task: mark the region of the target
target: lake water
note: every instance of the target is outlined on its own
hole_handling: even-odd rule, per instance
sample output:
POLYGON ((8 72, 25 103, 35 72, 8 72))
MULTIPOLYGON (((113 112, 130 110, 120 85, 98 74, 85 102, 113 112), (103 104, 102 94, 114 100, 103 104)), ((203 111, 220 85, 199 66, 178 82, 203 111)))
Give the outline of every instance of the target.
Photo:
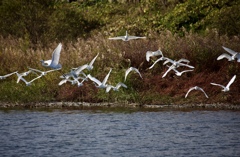
POLYGON ((201 157, 240 156, 240 112, 235 111, 209 111, 197 110, 187 111, 155 110, 113 109, 90 109, 86 110, 0 110, 0 151, 1 157, 10 156, 45 156, 68 156, 115 157, 131 157, 150 157, 157 156, 184 157, 188 156, 201 157))

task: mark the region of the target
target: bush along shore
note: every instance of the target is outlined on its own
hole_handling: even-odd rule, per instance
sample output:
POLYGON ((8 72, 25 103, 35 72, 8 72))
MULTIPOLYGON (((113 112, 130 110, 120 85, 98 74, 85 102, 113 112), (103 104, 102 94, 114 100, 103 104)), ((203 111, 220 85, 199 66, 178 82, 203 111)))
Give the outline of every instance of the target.
POLYGON ((156 105, 148 104, 144 104, 142 105, 137 103, 133 103, 127 104, 115 102, 102 102, 98 103, 84 102, 41 102, 21 103, 6 103, 6 102, 0 104, 0 109, 4 110, 5 109, 51 109, 84 109, 109 109, 107 108, 113 109, 117 108, 122 109, 120 108, 133 109, 140 109, 161 110, 230 110, 239 111, 240 109, 240 105, 229 104, 223 103, 208 104, 204 103, 194 104, 193 103, 189 104, 178 104, 160 105, 154 104, 156 105))
MULTIPOLYGON (((186 0, 186 2, 173 4, 169 2, 162 13, 152 12, 156 15, 154 19, 149 19, 152 25, 147 25, 146 20, 150 15, 150 11, 159 5, 153 3, 145 5, 141 3, 122 4, 118 3, 114 4, 104 3, 85 3, 75 2, 70 4, 66 3, 60 3, 57 7, 67 16, 70 12, 75 14, 85 12, 87 16, 75 16, 81 17, 80 21, 87 19, 86 23, 92 22, 97 27, 85 28, 81 33, 85 36, 66 36, 66 32, 62 31, 66 38, 66 41, 60 36, 50 35, 55 36, 55 41, 43 34, 37 39, 35 35, 25 31, 25 35, 6 33, 8 30, 4 26, 5 34, 1 31, 0 42, 0 59, 1 63, 0 76, 15 72, 22 73, 27 71, 31 68, 47 71, 51 69, 42 66, 40 60, 49 60, 52 56, 52 52, 60 42, 62 46, 59 63, 63 66, 60 70, 50 72, 33 82, 28 86, 21 80, 17 83, 17 73, 0 80, 0 104, 2 108, 17 107, 35 108, 44 107, 76 107, 78 108, 90 106, 119 106, 159 108, 179 108, 183 107, 188 108, 214 108, 239 110, 240 98, 240 76, 239 63, 236 59, 230 62, 227 58, 216 59, 224 53, 230 55, 223 47, 223 46, 240 53, 240 44, 239 32, 227 32, 223 33, 220 28, 216 28, 212 25, 207 27, 202 27, 203 23, 197 23, 191 27, 181 26, 179 29, 170 24, 165 26, 160 22, 165 20, 165 22, 177 13, 176 9, 183 9, 192 4, 186 0), (72 68, 76 68, 88 63, 98 54, 91 70, 84 70, 85 74, 93 76, 102 81, 111 68, 112 70, 106 84, 115 85, 122 81, 128 88, 121 88, 117 91, 111 90, 107 93, 105 89, 96 88, 95 84, 89 79, 83 82, 82 86, 68 82, 59 85, 62 75, 70 72, 72 68), (147 51, 156 51, 160 49, 164 56, 176 61, 183 58, 188 60, 187 65, 195 67, 191 71, 184 73, 180 76, 175 75, 175 71, 171 70, 163 77, 171 64, 161 60, 150 68, 162 55, 151 57, 149 61, 145 60, 147 51), (140 36, 145 36, 146 39, 131 40, 126 42, 121 40, 110 40, 107 38, 118 36, 124 36, 127 30, 129 35, 140 36), (236 78, 230 86, 230 90, 226 92, 222 92, 222 88, 211 84, 216 83, 226 86, 235 74, 236 78), (131 72, 124 82, 125 72, 130 67, 134 67, 138 69, 141 74, 142 78, 135 72, 131 72), (127 4, 130 8, 137 7, 138 9, 132 10, 136 18, 133 18, 129 12, 123 13, 124 9, 127 4), (192 90, 185 99, 185 96, 189 89, 196 86, 201 88, 207 93, 208 99, 201 90, 192 90), (106 10, 96 10, 99 12, 95 16, 91 13, 100 6, 106 10), (114 26, 112 19, 117 19, 121 26, 114 26), (113 7, 120 12, 113 11, 110 6, 115 6, 113 7), (132 24, 130 19, 132 19, 136 22, 132 24), (141 31, 136 24, 142 27, 141 31)), ((33 79, 38 75, 31 73, 23 78, 29 80, 33 79)), ((237 11, 239 3, 230 3, 227 5, 233 6, 237 11)), ((45 28, 36 28, 32 31, 37 33, 45 28)), ((180 67, 177 70, 181 71, 189 68, 180 67)), ((53 17, 61 14, 51 13, 52 18, 53 17)), ((2 11, 5 3, 2 3, 0 11, 2 11)), ((51 31, 56 33, 52 24, 51 31)), ((54 19, 55 23, 59 17, 55 17, 54 19)), ((174 26, 180 26, 176 22, 174 26)), ((225 8, 226 13, 229 8, 225 8)), ((214 24, 218 24, 216 19, 214 24)), ((68 30, 66 27, 61 29, 68 30)), ((203 24, 210 24, 206 22, 203 24)))
MULTIPOLYGON (((98 33, 93 37, 86 40, 80 39, 74 43, 63 43, 60 60, 62 65, 62 69, 48 74, 33 82, 31 86, 28 86, 23 82, 16 83, 18 77, 14 75, 1 80, 1 93, 0 98, 1 102, 23 103, 36 102, 82 102, 99 103, 114 102, 126 104, 130 104, 135 103, 141 105, 151 104, 152 105, 158 105, 201 104, 239 104, 239 63, 236 61, 228 61, 227 59, 217 60, 218 56, 226 52, 222 47, 222 45, 237 49, 239 38, 229 38, 226 36, 219 36, 213 32, 209 32, 209 36, 202 37, 196 34, 188 34, 184 38, 173 35, 171 32, 163 32, 160 34, 154 34, 151 38, 134 40, 128 42, 108 40, 108 36, 98 33), (65 73, 68 73, 71 69, 88 63, 95 57, 98 52, 99 54, 93 65, 93 70, 86 72, 102 81, 111 67, 112 71, 107 82, 109 84, 115 85, 119 82, 124 82, 127 86, 127 88, 120 88, 118 92, 112 90, 108 93, 103 89, 96 88, 94 84, 91 80, 86 81, 79 87, 70 83, 66 83, 60 86, 58 85, 61 80, 60 76, 65 73), (162 77, 168 68, 162 61, 157 63, 152 69, 148 69, 159 57, 152 57, 148 63, 146 60, 146 52, 152 50, 157 50, 160 48, 164 56, 176 60, 184 58, 190 61, 189 65, 195 66, 192 72, 185 73, 181 76, 176 76, 174 71, 170 71, 163 79, 162 77), (210 84, 212 82, 226 85, 234 74, 237 77, 230 87, 230 91, 224 93, 221 88, 210 84), (142 78, 136 73, 130 73, 125 82, 124 81, 125 71, 130 67, 136 67, 140 71, 142 78), (204 89, 209 97, 207 99, 201 91, 191 91, 186 99, 185 96, 188 90, 193 86, 198 86, 204 89)), ((28 49, 24 51, 24 46, 20 40, 10 39, 8 41, 1 39, 2 46, 6 42, 11 42, 11 45, 6 45, 5 49, 1 53, 2 67, 1 74, 5 74, 16 71, 20 72, 29 71, 28 67, 47 71, 41 64, 39 60, 43 58, 51 58, 51 53, 59 43, 53 43, 51 48, 45 49, 28 49)), ((34 74, 25 78, 29 80, 35 77, 34 74)))

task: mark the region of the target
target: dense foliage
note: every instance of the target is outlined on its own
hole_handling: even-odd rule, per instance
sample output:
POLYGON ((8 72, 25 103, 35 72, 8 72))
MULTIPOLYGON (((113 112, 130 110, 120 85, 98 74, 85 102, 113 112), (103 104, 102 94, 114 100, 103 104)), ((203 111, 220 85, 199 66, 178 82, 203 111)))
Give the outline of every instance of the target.
POLYGON ((96 1, 83 1, 68 3, 67 1, 45 0, 37 1, 39 0, 24 0, 20 1, 16 0, 0 0, 0 35, 5 37, 10 35, 27 40, 32 44, 37 44, 41 43, 45 45, 49 42, 75 40, 80 37, 87 37, 91 31, 95 30, 108 31, 111 33, 121 33, 127 30, 137 33, 146 34, 150 31, 159 32, 167 29, 173 32, 182 33, 186 30, 191 31, 203 32, 207 29, 217 29, 220 34, 239 35, 240 31, 238 28, 240 27, 240 2, 237 0, 188 0, 190 1, 166 0, 146 1, 122 3, 110 3, 106 0, 96 1))
POLYGON ((0 34, 5 37, 10 35, 19 38, 23 38, 24 40, 28 40, 31 44, 35 45, 40 43, 43 44, 47 44, 48 42, 59 41, 75 40, 79 37, 85 36, 92 29, 98 28, 99 24, 97 21, 91 20, 86 19, 83 12, 76 5, 65 2, 58 1, 52 0, 40 0, 42 1, 34 0, 25 0, 21 1, 15 0, 1 0, 0 5, 0 34))
POLYGON ((240 13, 239 15, 240 7, 240 1, 236 0, 192 0, 185 3, 179 4, 168 14, 162 18, 160 24, 163 24, 164 26, 172 31, 177 32, 183 28, 190 30, 200 32, 198 31, 203 31, 207 28, 211 29, 216 28, 219 32, 221 34, 235 35, 239 35, 240 31, 238 28, 240 27, 240 13))

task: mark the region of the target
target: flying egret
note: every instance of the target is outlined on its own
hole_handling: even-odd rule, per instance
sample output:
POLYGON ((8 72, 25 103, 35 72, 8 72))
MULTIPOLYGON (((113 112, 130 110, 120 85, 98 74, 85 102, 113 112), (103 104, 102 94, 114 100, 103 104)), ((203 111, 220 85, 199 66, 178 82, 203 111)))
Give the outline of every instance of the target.
POLYGON ((59 44, 55 50, 53 51, 52 55, 52 59, 44 61, 45 60, 41 60, 42 66, 47 67, 54 69, 61 69, 62 67, 63 66, 59 63, 61 48, 62 50, 62 45, 60 42, 59 44))
POLYGON ((203 89, 197 86, 190 88, 186 94, 185 97, 186 99, 190 91, 191 92, 193 90, 198 90, 203 92, 206 97, 206 98, 210 98, 208 96, 203 89))
POLYGON ((228 59, 228 61, 233 61, 234 59, 234 57, 228 54, 224 53, 222 54, 219 56, 218 56, 217 60, 220 60, 224 58, 228 59))
POLYGON ((184 73, 194 71, 190 69, 191 70, 184 70, 180 72, 175 68, 172 69, 174 70, 176 75, 179 76, 180 76, 184 73))
POLYGON ((30 68, 27 68, 33 71, 41 73, 41 75, 45 76, 47 73, 52 72, 58 70, 60 70, 60 68, 58 69, 52 69, 47 71, 43 71, 36 69, 28 67, 30 68))
POLYGON ((70 72, 61 76, 60 78, 72 77, 76 78, 81 74, 85 77, 87 77, 87 75, 82 71, 86 69, 91 70, 93 69, 93 64, 98 56, 100 54, 98 53, 92 60, 89 64, 85 64, 76 68, 72 68, 70 72))
POLYGON ((83 70, 88 68, 89 65, 87 64, 85 64, 76 68, 74 68, 70 71, 71 72, 64 75, 67 76, 68 75, 73 77, 76 78, 81 74, 85 76, 86 77, 87 77, 85 73, 84 74, 83 70))
POLYGON ((87 69, 90 70, 94 69, 93 68, 93 64, 98 56, 100 54, 98 53, 92 60, 88 65, 87 69))
POLYGON ((18 79, 17 78, 17 83, 19 83, 20 79, 25 76, 29 75, 31 72, 36 74, 37 76, 38 74, 31 70, 29 70, 29 71, 21 73, 16 72, 18 79))
POLYGON ((16 71, 2 76, 0 76, 0 80, 5 79, 7 78, 5 77, 8 77, 12 75, 17 73, 19 71, 16 71))
MULTIPOLYGON (((65 79, 69 79, 70 81, 70 78, 77 79, 88 80, 87 76, 83 76, 82 78, 82 76, 78 76, 76 77, 71 74, 72 73, 68 73, 66 74, 62 74, 64 75, 60 76, 60 78, 65 79)), ((85 74, 84 73, 84 75, 85 75, 85 74)))
POLYGON ((164 65, 170 62, 171 64, 172 62, 172 65, 176 67, 176 68, 180 66, 185 66, 189 68, 195 68, 192 66, 187 64, 181 63, 184 62, 189 63, 190 61, 186 59, 183 58, 178 60, 178 61, 173 60, 168 58, 166 58, 166 61, 162 64, 164 65))
POLYGON ((124 82, 125 82, 128 75, 131 71, 134 71, 139 74, 139 75, 142 79, 142 76, 138 69, 133 67, 128 68, 125 72, 125 77, 124 82))
POLYGON ((74 79, 70 81, 72 84, 72 85, 76 84, 79 86, 77 87, 83 86, 83 82, 87 80, 88 80, 86 76, 86 78, 80 77, 76 78, 72 78, 74 79), (80 83, 79 79, 83 79, 82 80, 80 83))
POLYGON ((109 85, 107 85, 106 92, 109 92, 112 88, 114 91, 118 91, 121 86, 125 88, 127 88, 127 87, 124 83, 120 82, 115 86, 109 85))
POLYGON ((174 65, 170 65, 172 66, 168 66, 168 70, 163 74, 162 78, 163 78, 172 70, 176 68, 174 65))
POLYGON ((134 39, 145 39, 146 37, 133 36, 129 36, 126 30, 126 35, 125 36, 121 36, 109 38, 111 40, 119 40, 128 41, 134 39))
POLYGON ((107 84, 106 83, 112 70, 112 68, 111 68, 107 75, 105 77, 103 81, 102 82, 97 79, 97 78, 93 77, 89 74, 87 75, 87 79, 88 78, 95 83, 96 87, 99 88, 106 88, 107 86, 107 84))
POLYGON ((163 57, 163 54, 161 50, 156 50, 158 51, 147 51, 146 54, 146 59, 149 63, 150 57, 162 55, 163 57))
POLYGON ((62 75, 62 76, 59 77, 64 79, 58 83, 60 84, 57 84, 60 86, 65 83, 67 82, 71 82, 73 84, 71 85, 77 84, 78 86, 79 87, 83 85, 82 83, 87 80, 88 80, 87 76, 85 77, 77 76, 79 75, 75 73, 75 74, 70 72, 70 73, 62 75), (79 79, 82 79, 81 83, 80 81, 79 83, 79 79), (73 79, 70 79, 71 78, 73 79))
MULTIPOLYGON (((22 80, 24 83, 25 81, 26 86, 30 86, 32 82, 38 79, 44 75, 39 75, 39 76, 29 81, 27 81, 22 77, 19 79, 22 80)), ((18 74, 18 73, 17 72, 17 74, 18 74)))
POLYGON ((64 78, 66 79, 61 80, 58 85, 60 86, 66 83, 67 82, 71 82, 73 81, 68 78, 64 78))
MULTIPOLYGON (((184 70, 180 72, 180 70, 179 72, 176 68, 172 68, 173 72, 174 71, 177 76, 181 76, 182 74, 186 72, 189 72, 194 71, 192 69, 188 70, 184 70)), ((167 67, 171 67, 169 66, 167 65, 167 67)))
POLYGON ((224 58, 228 59, 228 61, 234 61, 236 58, 238 63, 239 61, 240 63, 240 53, 234 51, 230 49, 223 46, 222 46, 224 50, 231 54, 231 55, 224 53, 220 55, 217 59, 218 60, 220 60, 224 58))
POLYGON ((74 79, 70 79, 70 77, 65 77, 64 79, 60 81, 58 85, 60 86, 65 83, 70 82, 72 85, 77 84, 80 86, 80 83, 81 83, 87 79, 88 78, 77 77, 79 78, 71 77, 74 79), (79 79, 82 79, 82 82, 80 82, 79 83, 79 79))
POLYGON ((161 57, 154 62, 149 68, 150 69, 152 69, 155 65, 157 63, 160 61, 163 61, 167 59, 167 58, 163 56, 161 57))
POLYGON ((73 84, 77 84, 78 87, 83 86, 83 82, 86 80, 82 80, 80 83, 79 80, 73 80, 72 84, 75 85, 73 84))
POLYGON ((235 74, 226 86, 220 85, 222 84, 210 83, 210 84, 222 87, 223 88, 222 91, 225 92, 229 91, 230 89, 231 84, 235 81, 236 77, 236 76, 235 74))
POLYGON ((164 65, 170 62, 171 64, 172 62, 172 64, 176 62, 179 63, 186 62, 184 63, 189 63, 190 61, 186 59, 182 58, 176 61, 169 58, 166 58, 166 61, 162 64, 164 65))

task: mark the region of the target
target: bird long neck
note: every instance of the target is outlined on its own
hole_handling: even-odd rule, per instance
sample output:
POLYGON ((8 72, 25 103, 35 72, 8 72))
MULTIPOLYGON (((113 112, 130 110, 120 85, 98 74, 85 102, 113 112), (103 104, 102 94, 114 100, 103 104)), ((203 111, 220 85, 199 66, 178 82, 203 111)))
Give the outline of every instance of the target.
POLYGON ((125 40, 126 39, 127 41, 128 38, 128 34, 126 30, 125 40))
POLYGON ((46 64, 44 60, 39 61, 41 62, 42 66, 47 67, 49 65, 47 64, 46 64))

